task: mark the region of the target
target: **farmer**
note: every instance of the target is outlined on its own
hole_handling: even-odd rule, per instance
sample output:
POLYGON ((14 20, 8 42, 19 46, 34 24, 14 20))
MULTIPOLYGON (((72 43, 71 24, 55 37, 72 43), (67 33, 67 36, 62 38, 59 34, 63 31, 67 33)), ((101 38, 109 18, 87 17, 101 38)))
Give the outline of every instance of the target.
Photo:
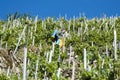
POLYGON ((66 29, 61 29, 63 30, 54 30, 53 34, 52 35, 52 36, 54 40, 54 42, 56 42, 57 46, 58 44, 61 49, 64 45, 64 35, 66 31, 64 30, 66 29))

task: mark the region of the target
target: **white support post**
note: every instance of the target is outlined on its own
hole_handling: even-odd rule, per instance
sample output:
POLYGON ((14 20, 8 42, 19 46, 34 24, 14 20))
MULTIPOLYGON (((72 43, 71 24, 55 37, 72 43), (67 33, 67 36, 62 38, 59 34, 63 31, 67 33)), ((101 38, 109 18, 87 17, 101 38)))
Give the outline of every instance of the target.
POLYGON ((32 43, 33 47, 34 45, 35 40, 34 42, 35 38, 36 37, 33 37, 32 43))
POLYGON ((87 32, 88 28, 88 25, 86 21, 85 22, 85 28, 84 33, 87 32))
POLYGON ((38 66, 39 60, 37 58, 36 63, 36 69, 35 76, 35 80, 37 80, 37 76, 38 66))
MULTIPOLYGON (((30 64, 30 60, 28 58, 27 65, 28 67, 30 64)), ((29 68, 27 71, 27 77, 29 74, 29 68)))
POLYGON ((46 75, 46 71, 45 70, 44 76, 44 80, 48 80, 46 75))
POLYGON ((91 66, 89 65, 90 63, 88 59, 88 65, 87 63, 88 67, 87 70, 90 71, 91 71, 91 66))
POLYGON ((104 65, 104 58, 102 61, 102 69, 104 65))
POLYGON ((44 26, 44 21, 42 19, 42 29, 44 26))
POLYGON ((72 72, 72 80, 75 80, 75 61, 73 59, 73 63, 72 72))
POLYGON ((91 43, 93 48, 93 41, 91 43))
POLYGON ((68 29, 70 35, 70 32, 71 20, 69 20, 69 22, 68 29))
POLYGON ((60 76, 61 68, 58 68, 58 70, 57 74, 58 80, 60 79, 60 76))
POLYGON ((106 54, 108 58, 108 45, 106 43, 106 54))
POLYGON ((108 33, 108 23, 106 23, 105 25, 105 29, 108 33))
POLYGON ((44 27, 46 30, 46 21, 44 21, 44 27))
POLYGON ((53 51, 51 50, 49 58, 49 63, 51 63, 52 59, 52 55, 53 51))
POLYGON ((31 40, 33 38, 33 34, 31 30, 30 35, 31 40))
POLYGON ((27 49, 28 48, 24 47, 24 55, 23 68, 23 80, 27 80, 26 73, 26 66, 27 54, 27 49))
POLYGON ((7 41, 6 44, 6 50, 8 46, 8 45, 7 41))
POLYGON ((73 31, 75 34, 75 16, 73 16, 73 31))
POLYGON ((10 65, 7 70, 7 76, 9 76, 10 70, 10 65))
POLYGON ((70 68, 71 58, 72 46, 70 46, 70 50, 69 57, 69 63, 68 65, 70 68))
POLYGON ((36 32, 37 24, 38 15, 37 17, 36 15, 35 19, 34 23, 35 21, 35 27, 34 32, 36 32))
POLYGON ((4 24, 3 27, 2 33, 4 33, 5 28, 6 28, 4 24))
POLYGON ((114 57, 116 61, 117 59, 117 36, 115 28, 114 30, 114 57))
POLYGON ((54 56, 54 52, 55 44, 53 41, 52 45, 52 49, 53 53, 54 56))
POLYGON ((46 54, 46 61, 48 62, 49 53, 47 51, 46 54))
POLYGON ((63 25, 62 21, 60 21, 60 22, 60 26, 62 29, 63 25))
POLYGON ((81 41, 82 39, 82 27, 81 25, 80 31, 81 41))
POLYGON ((84 68, 86 71, 87 67, 86 60, 87 62, 86 55, 86 49, 84 49, 84 68))

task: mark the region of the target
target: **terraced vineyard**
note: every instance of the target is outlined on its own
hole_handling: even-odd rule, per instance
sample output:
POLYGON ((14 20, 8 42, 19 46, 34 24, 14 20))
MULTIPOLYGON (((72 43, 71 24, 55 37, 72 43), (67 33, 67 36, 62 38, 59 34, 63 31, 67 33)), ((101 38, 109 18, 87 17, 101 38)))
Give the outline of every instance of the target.
POLYGON ((0 52, 0 79, 3 80, 22 80, 20 79, 27 80, 116 80, 114 79, 119 80, 120 78, 120 25, 120 17, 100 18, 87 19, 85 16, 80 18, 76 18, 74 17, 68 20, 63 17, 57 18, 59 19, 51 18, 49 17, 43 20, 41 19, 26 17, 14 18, 16 16, 12 17, 9 17, 7 21, 0 20, 0 47, 1 45, 0 52), (66 29, 65 38, 64 36, 65 44, 63 47, 63 53, 61 50, 58 45, 53 42, 51 37, 54 30, 57 29, 62 29, 60 28, 64 28, 66 29))

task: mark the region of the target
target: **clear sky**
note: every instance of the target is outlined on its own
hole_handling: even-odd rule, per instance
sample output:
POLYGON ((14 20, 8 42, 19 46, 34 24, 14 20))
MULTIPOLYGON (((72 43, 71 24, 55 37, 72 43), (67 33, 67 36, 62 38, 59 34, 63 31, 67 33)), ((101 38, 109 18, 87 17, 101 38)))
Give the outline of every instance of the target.
POLYGON ((120 16, 120 0, 0 0, 0 19, 5 19, 7 14, 12 14, 16 12, 18 12, 22 14, 23 13, 27 13, 34 16, 37 15, 42 18, 44 18, 48 16, 53 17, 58 17, 60 13, 63 17, 66 13, 68 17, 79 16, 79 13, 86 13, 84 14, 88 17, 86 18, 100 17, 104 14, 106 14, 108 17, 114 15, 112 16, 116 16, 117 13, 117 16, 120 16))

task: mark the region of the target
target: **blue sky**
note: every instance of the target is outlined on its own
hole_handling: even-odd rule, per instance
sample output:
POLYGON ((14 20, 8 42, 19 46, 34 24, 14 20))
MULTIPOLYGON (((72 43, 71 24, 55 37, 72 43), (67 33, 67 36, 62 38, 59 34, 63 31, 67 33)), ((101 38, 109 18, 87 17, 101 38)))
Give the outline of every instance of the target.
POLYGON ((18 12, 22 14, 23 13, 27 13, 34 16, 37 15, 41 18, 44 18, 49 16, 52 17, 58 17, 59 15, 64 16, 66 13, 68 17, 79 16, 79 13, 86 13, 84 14, 88 17, 86 18, 100 17, 104 14, 106 14, 108 17, 113 15, 114 17, 117 13, 117 16, 120 16, 120 0, 0 0, 0 19, 5 19, 7 14, 12 14, 16 12, 18 12))

